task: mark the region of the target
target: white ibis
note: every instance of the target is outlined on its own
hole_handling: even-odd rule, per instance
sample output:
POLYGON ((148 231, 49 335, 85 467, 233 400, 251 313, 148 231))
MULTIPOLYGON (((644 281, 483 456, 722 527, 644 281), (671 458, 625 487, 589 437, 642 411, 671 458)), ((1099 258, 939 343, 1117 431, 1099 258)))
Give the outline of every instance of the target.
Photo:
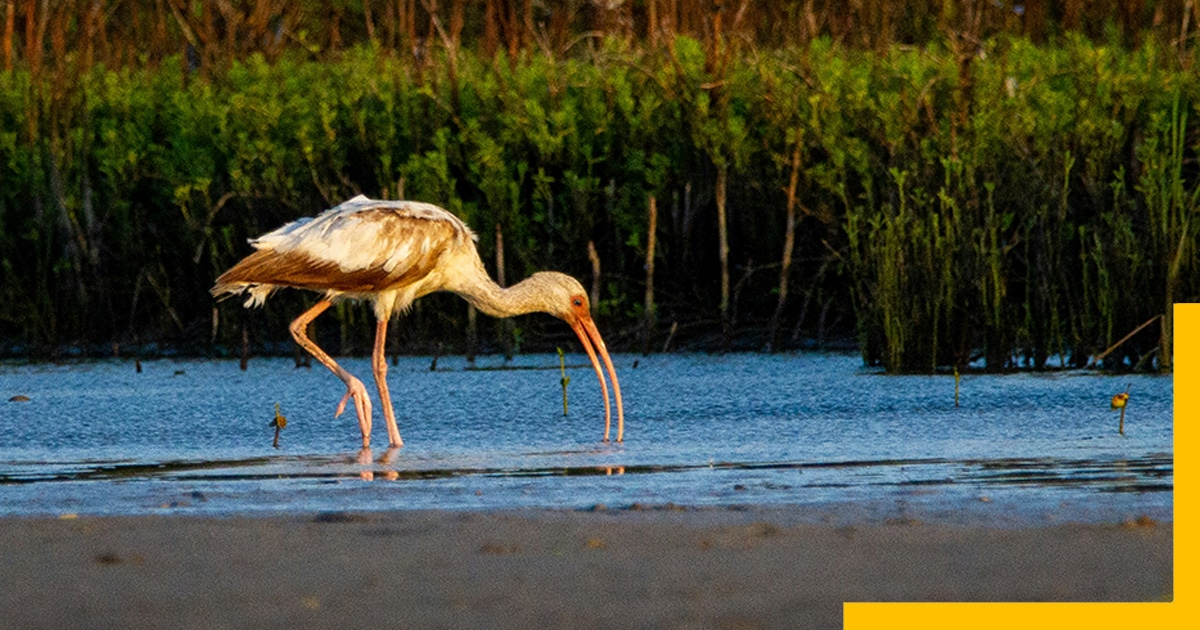
POLYGON ((592 319, 587 293, 576 279, 558 272, 539 272, 510 288, 501 288, 487 274, 475 246, 476 236, 458 217, 438 206, 421 202, 372 200, 360 195, 314 217, 300 219, 250 241, 256 250, 219 277, 211 291, 214 296, 247 293, 246 307, 261 305, 272 291, 286 286, 322 292, 323 298, 293 321, 289 328, 294 340, 346 384, 347 390, 335 412, 339 416, 353 397, 365 449, 370 447, 371 403, 363 383, 340 366, 307 336, 307 325, 339 299, 371 300, 377 320, 372 360, 373 372, 383 408, 391 448, 402 446, 387 386, 384 350, 388 319, 395 313, 404 313, 417 298, 436 291, 453 291, 479 310, 496 318, 543 311, 567 322, 579 338, 594 367, 604 395, 606 442, 610 436, 611 416, 607 385, 595 351, 602 357, 612 382, 618 415, 617 441, 623 441, 623 407, 617 375, 604 343, 592 319))

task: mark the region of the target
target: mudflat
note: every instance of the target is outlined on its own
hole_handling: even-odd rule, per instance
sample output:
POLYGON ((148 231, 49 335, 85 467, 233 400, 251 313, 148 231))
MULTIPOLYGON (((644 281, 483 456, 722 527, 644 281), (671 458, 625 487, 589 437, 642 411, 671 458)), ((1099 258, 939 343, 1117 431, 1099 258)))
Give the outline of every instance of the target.
POLYGON ((843 601, 1167 601, 1173 597, 1173 523, 1142 518, 1124 522, 996 527, 988 523, 943 525, 904 519, 854 525, 802 522, 786 507, 743 510, 445 511, 346 512, 222 518, 163 516, 0 519, 0 628, 230 628, 319 627, 582 628, 643 627, 758 628, 840 628, 843 601))

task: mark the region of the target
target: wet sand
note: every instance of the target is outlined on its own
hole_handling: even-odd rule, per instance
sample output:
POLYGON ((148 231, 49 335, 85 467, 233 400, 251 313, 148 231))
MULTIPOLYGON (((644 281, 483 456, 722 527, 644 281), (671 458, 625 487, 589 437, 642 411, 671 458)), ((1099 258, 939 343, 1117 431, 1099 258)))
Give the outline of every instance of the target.
POLYGON ((642 627, 757 628, 840 628, 842 601, 1164 601, 1172 599, 1172 523, 1143 519, 1124 523, 1011 527, 929 524, 907 519, 858 525, 801 523, 786 507, 756 510, 652 510, 338 513, 234 518, 154 517, 0 518, 0 627, 27 628, 419 627, 578 628, 642 627))

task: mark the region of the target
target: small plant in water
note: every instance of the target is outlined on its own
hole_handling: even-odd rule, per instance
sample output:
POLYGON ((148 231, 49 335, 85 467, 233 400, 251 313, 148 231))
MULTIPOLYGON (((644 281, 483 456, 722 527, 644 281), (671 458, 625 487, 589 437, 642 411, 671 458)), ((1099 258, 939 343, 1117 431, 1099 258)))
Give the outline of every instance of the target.
POLYGON ((562 387, 563 405, 563 412, 564 416, 568 416, 568 402, 567 387, 570 381, 570 377, 565 374, 565 356, 560 346, 557 350, 560 361, 560 370, 561 376, 560 383, 562 387))
POLYGON ((280 413, 280 403, 276 402, 275 405, 275 416, 269 424, 270 427, 274 427, 275 433, 273 443, 273 447, 277 449, 280 448, 279 443, 279 438, 281 430, 287 426, 287 418, 280 413))
POLYGON ((1125 410, 1129 399, 1130 383, 1125 392, 1114 395, 1111 400, 1111 408, 1115 410, 1120 409, 1119 431, 1120 435, 1124 435, 1124 424, 1125 410))

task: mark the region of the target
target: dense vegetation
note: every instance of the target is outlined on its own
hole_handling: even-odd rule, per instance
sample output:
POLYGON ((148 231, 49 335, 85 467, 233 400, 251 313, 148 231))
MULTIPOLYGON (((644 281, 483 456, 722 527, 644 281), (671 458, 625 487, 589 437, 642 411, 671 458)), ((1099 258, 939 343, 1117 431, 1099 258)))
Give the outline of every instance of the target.
MULTIPOLYGON (((561 269, 592 285, 600 325, 616 348, 793 348, 856 339, 866 361, 896 371, 926 371, 983 359, 988 368, 1079 366, 1100 359, 1111 367, 1169 367, 1171 303, 1200 299, 1195 242, 1200 228, 1200 98, 1193 4, 1119 2, 1105 19, 1070 25, 1072 2, 1054 3, 931 2, 924 13, 890 2, 862 2, 843 19, 823 2, 611 2, 612 10, 574 1, 553 10, 533 1, 340 3, 204 2, 65 2, 62 6, 9 1, 0 84, 0 339, 4 353, 45 357, 69 350, 229 352, 247 338, 263 351, 291 351, 285 325, 311 296, 285 291, 249 314, 233 301, 213 305, 207 291, 216 275, 249 251, 246 239, 359 194, 439 202, 479 231, 481 254, 492 265, 502 234, 504 274, 510 283, 538 269, 561 269)), ((397 351, 466 351, 468 308, 461 300, 431 295, 397 326, 397 351)), ((370 350, 370 310, 346 303, 317 324, 321 342, 344 353, 370 350)), ((533 349, 568 343, 568 328, 532 316, 478 333, 485 350, 512 342, 533 349)))

